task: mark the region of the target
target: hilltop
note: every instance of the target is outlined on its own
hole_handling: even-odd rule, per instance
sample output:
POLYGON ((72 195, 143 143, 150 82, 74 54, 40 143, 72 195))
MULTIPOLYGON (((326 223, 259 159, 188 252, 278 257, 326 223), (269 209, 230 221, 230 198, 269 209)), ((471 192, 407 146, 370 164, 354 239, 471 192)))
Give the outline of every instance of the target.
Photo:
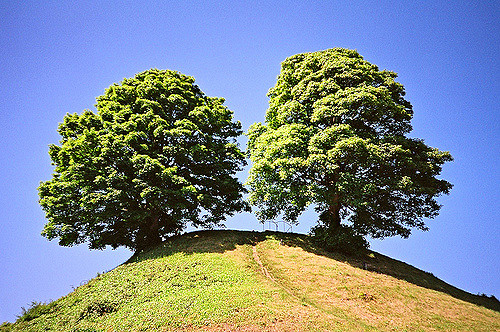
POLYGON ((354 258, 335 253, 327 253, 316 247, 309 236, 291 233, 227 231, 199 231, 171 238, 152 250, 134 255, 128 261, 111 271, 98 276, 68 295, 48 304, 41 304, 30 309, 15 323, 2 325, 0 331, 65 331, 82 332, 111 331, 362 331, 428 331, 433 330, 500 331, 500 303, 495 298, 470 294, 448 284, 428 273, 375 252, 354 258))

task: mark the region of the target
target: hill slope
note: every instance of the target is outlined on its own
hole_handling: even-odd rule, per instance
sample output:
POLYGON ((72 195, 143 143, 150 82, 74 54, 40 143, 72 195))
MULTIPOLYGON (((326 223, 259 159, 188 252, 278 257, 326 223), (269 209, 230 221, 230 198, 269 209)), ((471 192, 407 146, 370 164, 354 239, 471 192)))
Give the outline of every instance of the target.
POLYGON ((430 274, 376 253, 361 259, 348 258, 341 255, 324 253, 313 246, 307 236, 295 234, 228 231, 204 231, 186 234, 169 240, 153 250, 136 255, 124 264, 109 272, 97 277, 68 295, 46 305, 41 305, 30 310, 14 324, 3 324, 0 331, 72 331, 76 332, 113 331, 362 331, 432 331, 437 330, 500 331, 500 307, 497 299, 469 294, 443 282, 430 274))

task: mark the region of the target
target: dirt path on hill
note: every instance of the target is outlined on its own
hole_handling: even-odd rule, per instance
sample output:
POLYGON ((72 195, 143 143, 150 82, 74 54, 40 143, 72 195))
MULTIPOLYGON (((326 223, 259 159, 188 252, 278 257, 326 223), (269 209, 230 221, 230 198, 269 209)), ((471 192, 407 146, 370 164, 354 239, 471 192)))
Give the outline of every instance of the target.
POLYGON ((258 255, 258 254, 255 244, 253 247, 253 257, 256 262, 260 267, 263 274, 268 278, 275 283, 277 282, 264 266, 261 261, 258 255))
POLYGON ((280 288, 288 294, 293 297, 299 299, 297 295, 293 293, 291 289, 288 288, 282 284, 277 281, 276 280, 269 272, 265 266, 264 266, 259 257, 256 246, 254 244, 253 249, 253 257, 255 261, 260 267, 263 274, 280 288))

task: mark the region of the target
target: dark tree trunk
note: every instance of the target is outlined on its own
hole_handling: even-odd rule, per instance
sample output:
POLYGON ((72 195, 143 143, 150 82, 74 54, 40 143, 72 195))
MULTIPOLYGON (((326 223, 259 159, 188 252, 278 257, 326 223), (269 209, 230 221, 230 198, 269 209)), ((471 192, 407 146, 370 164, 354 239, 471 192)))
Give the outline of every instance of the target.
MULTIPOLYGON (((336 232, 340 228, 341 224, 340 210, 341 210, 341 198, 337 188, 337 184, 339 180, 340 175, 338 169, 332 174, 328 174, 325 179, 325 185, 328 189, 329 193, 328 194, 328 207, 326 211, 324 211, 323 221, 331 233, 336 232)), ((340 164, 339 167, 343 167, 340 164)))
POLYGON ((340 209, 341 209, 340 198, 338 194, 334 194, 334 195, 328 209, 327 227, 333 232, 339 229, 341 224, 340 209))
POLYGON ((162 242, 159 232, 159 215, 156 213, 152 213, 149 224, 144 226, 144 228, 139 230, 138 235, 136 241, 136 250, 139 251, 147 249, 156 246, 162 242))
POLYGON ((149 230, 149 237, 148 242, 152 245, 150 246, 156 245, 162 242, 159 232, 159 215, 157 214, 153 214, 151 218, 151 224, 149 230))
POLYGON ((335 194, 333 201, 329 208, 329 213, 331 217, 331 223, 330 228, 334 229, 338 229, 339 228, 341 224, 341 220, 340 213, 341 205, 339 201, 339 195, 335 194))

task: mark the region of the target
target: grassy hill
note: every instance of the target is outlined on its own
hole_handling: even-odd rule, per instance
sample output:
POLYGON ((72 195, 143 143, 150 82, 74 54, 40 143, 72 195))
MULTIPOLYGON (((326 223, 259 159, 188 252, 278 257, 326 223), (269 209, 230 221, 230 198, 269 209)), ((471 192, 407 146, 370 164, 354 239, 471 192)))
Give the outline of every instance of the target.
POLYGON ((473 295, 458 289, 421 270, 374 252, 360 258, 351 258, 336 254, 326 253, 315 247, 306 235, 267 232, 215 231, 201 231, 172 238, 153 250, 133 256, 130 260, 110 272, 100 275, 66 296, 48 304, 41 304, 29 309, 15 324, 3 324, 0 331, 71 331, 75 332, 118 331, 438 331, 500 331, 500 303, 495 298, 473 295))

